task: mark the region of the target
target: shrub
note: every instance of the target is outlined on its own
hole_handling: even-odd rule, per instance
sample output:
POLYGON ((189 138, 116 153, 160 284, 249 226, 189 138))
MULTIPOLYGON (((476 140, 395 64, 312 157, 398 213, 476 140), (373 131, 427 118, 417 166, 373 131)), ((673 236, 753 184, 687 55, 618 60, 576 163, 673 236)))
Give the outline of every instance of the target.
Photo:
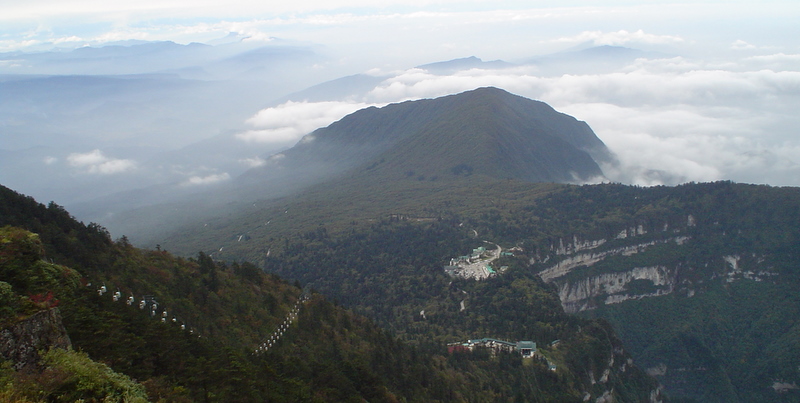
POLYGON ((47 401, 66 402, 72 402, 82 400, 94 400, 106 402, 123 402, 127 403, 148 402, 144 386, 135 382, 125 375, 115 372, 104 364, 93 361, 84 353, 71 350, 52 349, 43 356, 44 371, 38 375, 37 383, 41 388, 40 392, 47 401))

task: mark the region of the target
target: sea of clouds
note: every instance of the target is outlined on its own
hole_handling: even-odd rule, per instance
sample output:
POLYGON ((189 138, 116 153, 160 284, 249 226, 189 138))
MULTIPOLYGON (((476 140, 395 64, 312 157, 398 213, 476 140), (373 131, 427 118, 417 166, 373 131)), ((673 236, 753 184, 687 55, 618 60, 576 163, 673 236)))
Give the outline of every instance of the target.
POLYGON ((679 57, 634 60, 617 71, 599 74, 542 75, 534 65, 493 70, 473 69, 442 75, 416 68, 393 73, 369 91, 356 98, 318 102, 292 101, 260 111, 247 122, 254 128, 237 136, 241 141, 264 142, 295 142, 315 126, 322 127, 353 111, 369 105, 378 106, 409 100, 438 97, 486 86, 495 86, 525 97, 544 101, 560 111, 585 121, 618 157, 620 164, 604 167, 607 180, 638 185, 669 185, 693 181, 728 180, 776 185, 800 185, 800 139, 797 129, 800 119, 796 112, 800 107, 800 55, 778 54, 710 62, 679 57))

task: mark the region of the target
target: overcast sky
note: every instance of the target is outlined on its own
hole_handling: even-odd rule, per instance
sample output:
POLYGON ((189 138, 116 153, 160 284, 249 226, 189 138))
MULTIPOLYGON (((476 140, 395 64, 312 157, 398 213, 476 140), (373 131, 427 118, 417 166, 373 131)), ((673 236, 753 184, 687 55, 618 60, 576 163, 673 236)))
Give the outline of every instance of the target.
MULTIPOLYGON (((0 52, 70 48, 126 40, 170 40, 178 43, 213 42, 233 32, 252 41, 271 41, 275 38, 313 45, 329 56, 328 65, 348 74, 367 73, 390 77, 368 93, 349 99, 315 103, 294 102, 263 110, 242 123, 253 128, 236 136, 240 142, 291 144, 316 127, 323 126, 358 108, 410 99, 439 96, 490 85, 545 102, 588 123, 605 143, 620 156, 621 166, 605 168, 611 180, 645 185, 728 179, 736 181, 800 186, 800 139, 798 135, 800 102, 800 1, 702 1, 698 2, 594 1, 566 1, 553 8, 552 1, 503 1, 423 0, 384 1, 380 7, 367 0, 229 1, 201 0, 140 0, 135 2, 71 0, 0 0, 0 52), (422 64, 469 56, 515 62, 585 44, 623 46, 663 53, 663 59, 638 61, 613 72, 545 75, 532 68, 464 71, 447 77, 411 68, 422 64)), ((89 149, 70 160, 76 169, 112 174, 137 167, 136 163, 89 149)))

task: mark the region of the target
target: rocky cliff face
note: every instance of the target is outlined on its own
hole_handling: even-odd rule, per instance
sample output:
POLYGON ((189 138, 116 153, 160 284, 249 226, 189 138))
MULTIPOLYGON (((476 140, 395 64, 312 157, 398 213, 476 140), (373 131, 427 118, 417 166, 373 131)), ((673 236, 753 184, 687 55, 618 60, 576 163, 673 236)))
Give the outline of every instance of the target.
POLYGON ((638 267, 628 271, 591 276, 577 281, 557 283, 561 302, 566 312, 571 313, 579 312, 596 307, 596 303, 609 304, 622 302, 631 299, 637 299, 652 296, 666 295, 674 291, 676 280, 676 270, 661 266, 638 267), (630 286, 634 280, 638 280, 652 283, 650 292, 633 289, 630 286))
MULTIPOLYGON (((541 271, 538 275, 546 282, 556 284, 562 305, 566 312, 573 313, 595 308, 599 304, 610 304, 652 296, 665 295, 674 292, 677 281, 677 269, 660 265, 637 267, 627 270, 583 276, 568 276, 574 269, 589 267, 609 257, 616 256, 629 256, 643 252, 655 245, 673 243, 680 246, 690 239, 685 236, 676 236, 664 239, 644 241, 609 249, 597 250, 608 243, 606 239, 588 240, 581 240, 574 235, 572 241, 566 243, 562 240, 552 249, 556 256, 564 256, 555 264, 541 271)), ((640 225, 619 231, 615 240, 627 239, 643 235, 648 232, 640 225)))
POLYGON ((53 347, 67 349, 71 348, 71 342, 62 321, 58 308, 53 308, 36 313, 28 318, 0 331, 0 354, 6 359, 12 362, 14 369, 19 370, 38 363, 40 358, 39 352, 48 350, 53 347))
MULTIPOLYGON (((560 239, 552 245, 544 259, 532 258, 530 264, 546 264, 552 260, 558 260, 538 273, 545 282, 556 284, 562 305, 566 312, 573 313, 595 308, 600 305, 618 303, 628 300, 667 295, 679 291, 692 298, 698 283, 718 279, 728 282, 741 280, 764 281, 775 280, 777 274, 762 265, 764 258, 756 254, 740 255, 722 255, 711 258, 700 271, 688 266, 662 264, 658 262, 646 265, 627 267, 608 267, 599 270, 592 267, 610 257, 623 258, 646 252, 653 247, 677 247, 693 241, 691 237, 683 234, 677 228, 671 231, 670 236, 647 240, 641 237, 649 232, 640 225, 620 231, 613 239, 583 240, 576 236, 566 241, 560 239), (609 249, 610 241, 615 241, 619 246, 609 249), (709 264, 718 268, 709 270, 709 264)), ((689 215, 683 229, 694 226, 695 218, 689 215)), ((668 231, 670 225, 664 224, 662 232, 668 231)))
MULTIPOLYGON (((599 360, 587 364, 587 371, 584 375, 588 377, 588 383, 589 389, 583 391, 583 402, 602 402, 611 403, 619 400, 615 399, 614 383, 614 379, 620 380, 626 378, 626 372, 633 372, 638 371, 631 355, 624 349, 621 341, 614 336, 610 338, 610 348, 605 351, 609 354, 599 360)), ((662 386, 658 385, 649 391, 649 395, 646 400, 642 399, 639 401, 646 401, 652 403, 662 403, 665 399, 662 386)))
MULTIPOLYGON (((540 272, 539 275, 546 283, 569 274, 573 269, 583 266, 590 266, 608 257, 616 255, 628 256, 645 251, 650 246, 671 242, 681 245, 688 240, 688 237, 682 236, 661 240, 657 240, 646 242, 600 251, 590 252, 595 248, 606 243, 606 239, 602 239, 590 242, 586 241, 582 242, 578 245, 571 245, 569 249, 577 251, 588 251, 581 253, 577 253, 561 260, 556 264, 540 272), (588 244, 596 246, 590 248, 579 246, 588 244)), ((568 255, 568 253, 558 253, 566 249, 563 245, 558 248, 557 254, 568 255)), ((530 263, 536 263, 534 260, 530 263)))

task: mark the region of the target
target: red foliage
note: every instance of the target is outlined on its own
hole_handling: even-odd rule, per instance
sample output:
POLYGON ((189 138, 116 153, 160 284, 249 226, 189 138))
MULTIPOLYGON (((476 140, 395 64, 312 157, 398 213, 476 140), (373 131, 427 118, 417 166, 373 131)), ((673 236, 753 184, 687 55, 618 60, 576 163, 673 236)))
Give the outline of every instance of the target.
POLYGON ((52 291, 48 291, 45 295, 40 294, 36 294, 29 296, 30 300, 37 305, 43 308, 49 308, 58 306, 60 300, 54 299, 54 295, 52 291))

